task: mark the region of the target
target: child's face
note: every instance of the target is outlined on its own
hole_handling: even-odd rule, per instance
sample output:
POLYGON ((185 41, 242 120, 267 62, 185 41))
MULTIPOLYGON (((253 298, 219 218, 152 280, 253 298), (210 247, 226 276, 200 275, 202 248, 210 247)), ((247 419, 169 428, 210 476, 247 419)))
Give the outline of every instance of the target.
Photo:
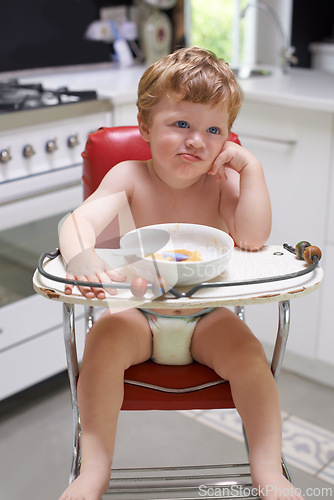
POLYGON ((150 124, 147 126, 139 122, 142 135, 146 141, 150 143, 152 154, 154 169, 158 176, 169 185, 176 187, 186 187, 193 184, 210 169, 214 161, 220 153, 229 134, 228 129, 228 114, 221 105, 213 106, 185 101, 179 102, 168 97, 164 97, 156 106, 152 112, 150 124))

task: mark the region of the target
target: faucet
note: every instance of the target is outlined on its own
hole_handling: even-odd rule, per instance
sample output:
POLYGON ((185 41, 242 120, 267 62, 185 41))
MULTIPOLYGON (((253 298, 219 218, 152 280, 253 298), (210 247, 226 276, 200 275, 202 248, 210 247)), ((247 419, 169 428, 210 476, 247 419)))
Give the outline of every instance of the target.
POLYGON ((274 9, 273 9, 268 5, 264 2, 255 0, 254 2, 249 2, 244 9, 240 10, 240 19, 243 19, 249 7, 254 7, 259 9, 263 11, 274 23, 278 29, 280 33, 282 40, 282 47, 280 51, 280 66, 282 73, 287 73, 290 64, 297 64, 298 58, 294 55, 295 51, 295 47, 291 46, 288 41, 288 38, 283 28, 281 21, 278 16, 274 9))

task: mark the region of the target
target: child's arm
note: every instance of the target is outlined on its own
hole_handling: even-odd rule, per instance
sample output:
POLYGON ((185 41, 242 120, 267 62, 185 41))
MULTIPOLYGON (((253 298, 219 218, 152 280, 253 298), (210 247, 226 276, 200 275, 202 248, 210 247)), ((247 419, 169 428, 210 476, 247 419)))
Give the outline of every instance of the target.
POLYGON ((271 209, 270 200, 261 163, 254 155, 244 148, 232 142, 227 141, 212 167, 209 173, 213 175, 217 175, 222 187, 220 212, 229 229, 231 235, 239 247, 250 250, 255 250, 261 248, 268 238, 271 230, 271 209))
MULTIPOLYGON (((66 264, 67 275, 68 279, 78 279, 82 281, 98 281, 102 282, 119 281, 124 281, 125 277, 116 270, 110 269, 104 261, 97 256, 94 249, 97 237, 128 202, 126 189, 127 185, 123 181, 126 177, 126 166, 118 179, 116 166, 114 172, 110 171, 104 179, 98 189, 64 221, 59 233, 59 248, 66 264), (121 190, 115 193, 116 188, 121 190)), ((103 290, 99 288, 80 287, 80 291, 89 298, 95 296, 99 298, 104 298, 105 294, 103 290)), ((72 285, 65 285, 65 294, 72 294, 72 285)), ((108 289, 111 294, 116 293, 113 289, 108 289)))

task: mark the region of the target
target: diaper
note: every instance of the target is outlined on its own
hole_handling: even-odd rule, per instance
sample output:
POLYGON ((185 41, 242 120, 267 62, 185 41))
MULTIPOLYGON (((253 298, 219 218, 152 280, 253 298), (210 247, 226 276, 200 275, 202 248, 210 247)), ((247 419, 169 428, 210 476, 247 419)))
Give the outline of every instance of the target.
POLYGON ((199 312, 190 315, 182 316, 168 316, 159 314, 149 309, 140 309, 147 318, 151 329, 153 340, 152 360, 158 364, 173 365, 185 365, 191 363, 193 360, 190 349, 191 342, 193 333, 196 326, 201 317, 211 312, 214 308, 207 308, 199 312))

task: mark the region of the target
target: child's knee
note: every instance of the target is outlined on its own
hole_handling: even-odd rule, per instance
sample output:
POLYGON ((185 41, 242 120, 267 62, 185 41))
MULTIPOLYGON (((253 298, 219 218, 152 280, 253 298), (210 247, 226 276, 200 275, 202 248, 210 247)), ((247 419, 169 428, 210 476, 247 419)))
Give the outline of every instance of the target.
POLYGON ((127 367, 132 364, 140 362, 149 358, 151 353, 151 334, 146 319, 142 314, 137 319, 131 314, 124 313, 103 315, 94 325, 86 340, 86 350, 91 353, 102 356, 105 355, 115 362, 123 364, 127 367))
POLYGON ((224 353, 217 351, 214 354, 214 361, 215 369, 223 370, 226 375, 224 378, 230 378, 231 375, 237 373, 243 373, 256 372, 260 373, 269 370, 269 366, 264 349, 260 341, 249 331, 249 333, 245 335, 240 335, 239 339, 235 342, 227 343, 226 351, 224 353))
POLYGON ((264 360, 266 359, 266 357, 264 349, 262 344, 256 336, 252 334, 250 337, 248 342, 246 347, 245 345, 246 355, 248 350, 250 355, 254 358, 258 358, 264 360))
POLYGON ((268 363, 264 349, 260 341, 252 334, 251 334, 245 342, 236 349, 235 355, 237 360, 239 364, 246 367, 248 366, 255 367, 253 366, 262 367, 268 367, 268 363))

